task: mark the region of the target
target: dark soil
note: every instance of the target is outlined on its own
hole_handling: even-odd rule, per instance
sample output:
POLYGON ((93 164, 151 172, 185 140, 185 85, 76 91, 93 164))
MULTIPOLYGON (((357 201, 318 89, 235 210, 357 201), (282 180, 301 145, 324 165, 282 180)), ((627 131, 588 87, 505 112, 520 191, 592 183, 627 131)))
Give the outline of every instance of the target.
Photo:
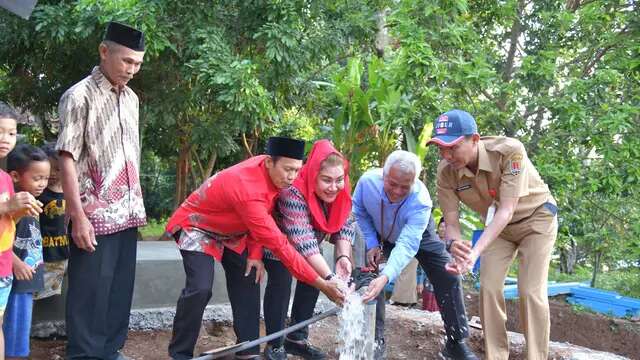
MULTIPOLYGON (((403 324, 399 321, 391 320, 387 323, 387 344, 387 359, 391 360, 422 359, 439 359, 439 353, 444 337, 442 333, 433 333, 429 330, 419 326, 403 324)), ((171 337, 171 330, 160 330, 156 331, 131 331, 123 353, 135 360, 152 360, 169 359, 167 352, 167 346, 171 337)), ((196 355, 204 351, 235 344, 235 337, 230 324, 208 323, 202 328, 196 351, 196 355)), ((333 317, 311 326, 311 343, 329 351, 329 359, 338 359, 337 349, 339 345, 336 335, 337 317, 333 317)), ((32 360, 62 360, 64 355, 64 340, 32 340, 32 360)), ((475 336, 471 342, 474 350, 480 351, 481 341, 480 336, 475 336)), ((299 359, 290 355, 289 359, 299 359)))
MULTIPOLYGON (((565 301, 564 296, 560 296, 550 299, 550 307, 551 329, 550 336, 552 341, 561 342, 566 342, 596 350, 613 353, 635 359, 640 359, 640 322, 614 318, 585 311, 576 311, 565 301)), ((519 310, 517 301, 507 301, 507 330, 522 333, 522 327, 519 320, 519 310)), ((468 317, 474 315, 479 316, 478 303, 478 295, 469 293, 466 300, 468 317)))
MULTIPOLYGON (((555 299, 550 302, 552 324, 551 335, 552 341, 567 342, 597 350, 615 353, 634 359, 640 359, 640 323, 627 320, 610 318, 582 311, 576 312, 562 299, 555 299)), ((444 341, 444 334, 441 329, 434 329, 404 320, 389 318, 387 322, 387 358, 391 360, 419 359, 439 359, 439 352, 444 341)), ((135 360, 147 360, 168 359, 167 348, 171 335, 170 330, 131 331, 123 353, 135 360)), ((196 351, 196 355, 203 351, 235 344, 235 337, 230 324, 218 323, 208 323, 202 328, 196 351)), ((337 318, 332 317, 313 325, 310 332, 312 343, 328 351, 331 359, 338 359, 337 318)), ((64 340, 32 340, 32 360, 61 360, 64 355, 64 340)), ((508 330, 519 332, 517 302, 509 301, 508 306, 508 330)), ((469 343, 478 355, 484 355, 481 332, 474 329, 471 335, 469 343)), ((478 315, 477 294, 467 294, 466 299, 468 316, 478 315)), ((511 349, 510 359, 526 359, 521 348, 511 349)))

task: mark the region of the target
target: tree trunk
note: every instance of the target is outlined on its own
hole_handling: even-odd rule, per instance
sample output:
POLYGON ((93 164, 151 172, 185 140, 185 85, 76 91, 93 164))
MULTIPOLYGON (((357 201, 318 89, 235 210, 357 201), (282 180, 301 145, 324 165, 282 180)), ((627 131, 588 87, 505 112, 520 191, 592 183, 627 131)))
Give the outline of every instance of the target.
POLYGON ((375 17, 376 17, 376 24, 377 30, 375 39, 375 43, 376 55, 380 58, 384 58, 385 49, 389 46, 390 42, 390 37, 388 31, 386 22, 386 18, 390 12, 390 9, 387 8, 378 12, 375 17))
MULTIPOLYGON (((507 84, 512 80, 516 62, 517 51, 520 38, 523 31, 523 25, 521 22, 525 8, 525 0, 518 0, 518 3, 512 27, 510 30, 510 42, 506 60, 503 70, 502 77, 504 83, 507 84)), ((497 108, 502 112, 507 112, 508 94, 503 92, 497 100, 496 103, 497 108)), ((514 136, 515 134, 513 120, 509 120, 505 126, 505 136, 514 136)))
POLYGON ((210 157, 209 161, 205 170, 204 178, 205 180, 211 176, 216 162, 217 160, 217 151, 213 151, 210 157))
POLYGON ((190 152, 191 146, 189 142, 184 139, 181 144, 180 147, 178 160, 176 168, 176 189, 175 206, 176 208, 186 199, 187 195, 188 179, 190 160, 190 152))
POLYGON ((504 69, 502 76, 505 83, 507 83, 511 81, 514 70, 516 54, 520 36, 521 36, 522 32, 522 27, 521 18, 523 14, 525 6, 525 0, 518 0, 518 4, 517 11, 510 33, 510 43, 506 61, 504 69))
POLYGON ((592 277, 590 285, 591 287, 595 287, 596 285, 597 274, 599 273, 600 264, 602 253, 603 252, 599 251, 595 254, 594 266, 593 267, 592 277))
POLYGON ((573 274, 575 266, 577 259, 577 247, 574 239, 571 239, 569 245, 560 249, 560 272, 567 274, 573 274))
MULTIPOLYGON (((212 174, 217 158, 217 152, 214 150, 211 155, 205 167, 204 167, 200 158, 196 150, 192 147, 191 155, 197 165, 198 173, 194 175, 195 186, 197 187, 209 178, 212 174)), ((191 170, 194 171, 193 167, 191 170)))
POLYGON ((245 133, 242 133, 242 143, 246 154, 246 158, 249 158, 253 156, 253 152, 252 149, 253 145, 251 144, 250 143, 245 133))

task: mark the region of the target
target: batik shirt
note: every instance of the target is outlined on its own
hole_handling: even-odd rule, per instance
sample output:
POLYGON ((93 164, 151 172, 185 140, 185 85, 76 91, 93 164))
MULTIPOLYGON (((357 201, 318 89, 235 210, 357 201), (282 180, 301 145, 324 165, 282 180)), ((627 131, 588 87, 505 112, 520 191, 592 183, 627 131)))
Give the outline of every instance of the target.
POLYGON ((119 92, 101 72, 99 67, 95 67, 90 75, 66 91, 60 100, 59 109, 61 128, 56 149, 71 154, 76 163, 81 203, 84 211, 94 228, 96 235, 106 235, 147 224, 139 178, 140 149, 139 142, 139 104, 137 95, 126 85, 119 92))

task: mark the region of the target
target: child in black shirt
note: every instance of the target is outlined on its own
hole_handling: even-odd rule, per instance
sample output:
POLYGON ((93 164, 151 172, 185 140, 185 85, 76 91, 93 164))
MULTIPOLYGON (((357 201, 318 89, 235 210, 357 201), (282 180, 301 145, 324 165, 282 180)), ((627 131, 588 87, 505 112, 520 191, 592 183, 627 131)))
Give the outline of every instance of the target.
POLYGON ((35 294, 33 299, 37 300, 60 294, 69 256, 69 246, 65 223, 65 201, 63 195, 62 186, 59 177, 59 172, 58 155, 53 144, 46 144, 43 148, 49 159, 51 165, 51 169, 47 187, 43 192, 38 199, 43 205, 43 211, 40 215, 40 228, 43 240, 43 256, 45 265, 44 280, 44 290, 35 294))

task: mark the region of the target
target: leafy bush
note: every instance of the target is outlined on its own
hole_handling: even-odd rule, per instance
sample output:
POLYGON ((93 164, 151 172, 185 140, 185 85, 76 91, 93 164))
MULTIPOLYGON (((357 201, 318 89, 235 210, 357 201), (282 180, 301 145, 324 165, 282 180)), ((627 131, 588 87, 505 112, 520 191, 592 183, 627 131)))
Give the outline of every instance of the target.
POLYGON ((139 229, 142 236, 145 240, 151 239, 157 239, 161 237, 164 232, 167 220, 166 218, 164 219, 149 219, 147 225, 139 229))
POLYGON ((175 171, 173 164, 162 160, 152 152, 148 151, 143 151, 141 164, 140 179, 147 216, 150 220, 157 220, 169 217, 174 209, 174 197, 176 189, 175 178, 175 171))

